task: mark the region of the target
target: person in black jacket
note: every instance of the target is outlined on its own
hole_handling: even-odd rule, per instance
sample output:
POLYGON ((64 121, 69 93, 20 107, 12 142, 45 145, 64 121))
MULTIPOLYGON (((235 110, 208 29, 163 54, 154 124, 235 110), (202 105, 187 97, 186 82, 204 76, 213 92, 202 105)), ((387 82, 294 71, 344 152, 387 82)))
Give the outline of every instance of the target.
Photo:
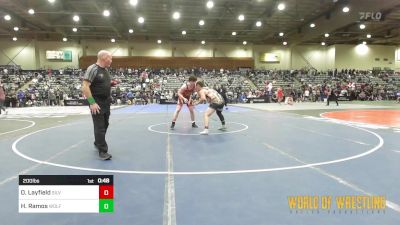
POLYGON ((335 101, 337 105, 338 106, 339 106, 337 98, 337 94, 335 90, 329 87, 328 86, 327 93, 327 106, 329 106, 329 102, 331 101, 335 101))
POLYGON ((228 109, 227 104, 228 101, 227 100, 226 90, 222 85, 218 90, 217 88, 217 92, 223 97, 224 101, 224 105, 226 110, 228 109))

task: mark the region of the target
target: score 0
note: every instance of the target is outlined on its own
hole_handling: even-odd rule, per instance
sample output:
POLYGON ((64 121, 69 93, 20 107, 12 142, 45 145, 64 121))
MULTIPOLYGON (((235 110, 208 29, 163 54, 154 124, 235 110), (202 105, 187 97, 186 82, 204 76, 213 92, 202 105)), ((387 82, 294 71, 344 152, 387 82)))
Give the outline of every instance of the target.
POLYGON ((102 213, 109 212, 113 212, 114 210, 114 203, 113 198, 114 196, 113 185, 100 185, 99 188, 99 212, 102 213))

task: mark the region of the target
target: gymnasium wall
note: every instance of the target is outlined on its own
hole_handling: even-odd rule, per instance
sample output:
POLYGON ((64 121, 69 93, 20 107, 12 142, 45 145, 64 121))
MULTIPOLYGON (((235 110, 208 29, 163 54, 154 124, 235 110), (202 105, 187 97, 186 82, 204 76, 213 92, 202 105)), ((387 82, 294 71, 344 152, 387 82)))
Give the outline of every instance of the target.
POLYGON ((169 45, 172 50, 171 54, 172 56, 172 51, 175 57, 213 57, 213 46, 207 45, 202 45, 199 43, 180 43, 182 44, 178 44, 172 45, 174 46, 169 45))
POLYGON ((108 50, 113 53, 114 56, 142 56, 165 57, 172 57, 170 56, 179 57, 231 57, 235 58, 240 57, 252 57, 252 46, 244 46, 241 44, 221 44, 207 43, 206 45, 202 45, 198 42, 175 43, 169 42, 164 42, 161 44, 150 42, 131 42, 123 41, 114 43, 108 42, 108 43, 92 41, 81 41, 82 45, 85 49, 87 55, 96 55, 99 50, 104 49, 108 50))
POLYGON ((326 70, 331 69, 334 63, 334 58, 330 57, 328 53, 328 48, 333 48, 319 45, 307 45, 305 46, 296 46, 291 49, 292 53, 292 59, 291 57, 292 65, 291 69, 311 68, 315 68, 322 71, 326 70))
MULTIPOLYGON (((254 68, 254 62, 252 58, 241 58, 215 57, 161 57, 139 56, 114 56, 112 64, 114 68, 127 67, 131 67, 136 68, 140 67, 145 68, 189 68, 200 67, 209 69, 220 68, 225 68, 235 70, 239 68, 239 67, 254 68)), ((96 62, 96 56, 84 56, 80 58, 80 68, 86 68, 90 65, 96 62)))
POLYGON ((110 51, 113 55, 114 56, 128 56, 129 52, 128 44, 125 42, 118 42, 114 43, 103 41, 104 42, 98 41, 83 40, 82 42, 81 40, 81 47, 83 50, 83 55, 81 56, 93 55, 91 56, 96 56, 99 51, 103 49, 106 50, 110 51))
POLYGON ((270 69, 274 70, 287 69, 291 67, 291 52, 287 46, 283 46, 263 45, 254 45, 253 48, 254 56, 255 68, 260 69, 270 69), (261 63, 260 58, 263 53, 271 53, 275 54, 280 57, 280 61, 275 63, 266 62, 262 62, 261 63))
MULTIPOLYGON (((23 69, 54 68, 79 67, 79 58, 83 56, 95 56, 99 50, 104 49, 111 51, 114 56, 136 56, 138 61, 142 56, 147 65, 152 57, 163 58, 163 65, 170 65, 172 60, 178 60, 184 63, 177 65, 196 64, 196 58, 203 62, 208 58, 213 61, 230 65, 236 60, 243 58, 245 61, 252 57, 254 68, 261 69, 297 69, 313 67, 319 70, 326 70, 332 68, 341 68, 371 69, 374 67, 388 68, 400 70, 400 61, 397 61, 395 55, 400 51, 400 47, 392 46, 366 45, 367 46, 341 45, 326 46, 316 45, 305 45, 292 47, 280 45, 255 45, 249 44, 245 46, 240 43, 207 43, 204 46, 197 42, 166 42, 159 44, 152 42, 118 41, 114 43, 103 41, 83 40, 79 43, 74 41, 62 42, 51 42, 28 40, 19 40, 15 42, 6 39, 0 40, 0 65, 7 64, 16 64, 21 65, 23 69), (67 50, 72 51, 72 62, 67 62, 48 60, 46 59, 45 54, 46 50, 67 50), (273 53, 279 55, 279 62, 272 63, 260 62, 260 55, 264 53, 273 53), (219 58, 219 61, 213 60, 219 58)), ((209 66, 214 64, 198 64, 209 66)))
POLYGON ((400 72, 400 47, 397 47, 395 55, 395 61, 396 59, 395 64, 395 70, 399 72, 400 72))
POLYGON ((334 45, 327 47, 326 56, 327 63, 326 64, 327 69, 331 69, 335 68, 335 63, 336 49, 334 45))
POLYGON ((375 67, 379 67, 383 69, 386 67, 393 69, 395 68, 395 52, 396 46, 366 45, 361 44, 356 46, 352 45, 336 45, 335 66, 337 69, 353 68, 365 70, 370 70, 375 67))
POLYGON ((36 68, 35 49, 35 41, 21 41, 15 42, 8 40, 0 40, 0 65, 21 65, 25 69, 32 69, 36 68))

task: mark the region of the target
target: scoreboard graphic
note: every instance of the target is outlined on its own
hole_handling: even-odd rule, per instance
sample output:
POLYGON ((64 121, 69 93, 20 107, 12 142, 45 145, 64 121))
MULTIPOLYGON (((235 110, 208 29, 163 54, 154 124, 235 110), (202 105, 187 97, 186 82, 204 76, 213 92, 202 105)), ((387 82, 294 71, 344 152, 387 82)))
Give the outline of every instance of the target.
POLYGON ((19 175, 19 201, 18 205, 20 213, 112 213, 114 210, 114 198, 113 175, 26 175, 19 175))

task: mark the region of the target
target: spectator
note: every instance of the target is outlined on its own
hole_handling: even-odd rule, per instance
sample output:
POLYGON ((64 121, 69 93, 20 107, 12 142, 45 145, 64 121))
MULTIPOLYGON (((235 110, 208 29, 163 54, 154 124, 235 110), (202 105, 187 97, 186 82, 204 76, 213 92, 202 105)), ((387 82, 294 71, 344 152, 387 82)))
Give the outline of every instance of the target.
POLYGON ((2 110, 5 112, 6 115, 8 113, 5 107, 4 106, 6 95, 6 94, 3 84, 1 82, 0 80, 0 115, 2 110))

